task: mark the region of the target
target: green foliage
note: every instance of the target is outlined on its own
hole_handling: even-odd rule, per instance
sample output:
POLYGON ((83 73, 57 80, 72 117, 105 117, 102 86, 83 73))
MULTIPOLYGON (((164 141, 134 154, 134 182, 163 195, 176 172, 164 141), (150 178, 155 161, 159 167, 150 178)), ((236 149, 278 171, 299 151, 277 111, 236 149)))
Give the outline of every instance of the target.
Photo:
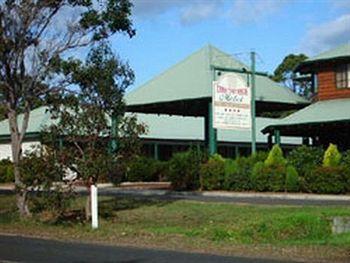
POLYGON ((72 158, 69 168, 79 167, 79 176, 88 176, 87 167, 92 166, 91 171, 98 171, 93 165, 95 158, 99 164, 103 164, 103 157, 92 150, 95 146, 85 151, 86 144, 96 144, 95 136, 108 138, 105 132, 109 126, 106 120, 106 114, 122 116, 124 112, 124 105, 122 95, 124 91, 133 81, 134 75, 127 63, 123 63, 116 57, 108 46, 108 38, 116 33, 123 33, 132 38, 135 34, 131 18, 132 3, 128 0, 107 0, 98 2, 89 0, 11 1, 0 2, 0 70, 1 85, 0 92, 0 105, 6 105, 6 110, 9 120, 12 142, 14 163, 16 174, 16 186, 22 188, 18 193, 19 211, 22 216, 29 216, 29 211, 25 202, 26 189, 22 187, 22 178, 19 167, 19 161, 22 157, 21 146, 23 139, 22 134, 26 134, 31 110, 37 105, 44 105, 57 110, 67 107, 65 113, 57 114, 64 124, 64 129, 57 129, 60 135, 70 137, 68 144, 74 147, 64 149, 70 154, 66 159, 72 158), (91 49, 85 63, 79 59, 69 56, 75 56, 82 47, 91 49), (66 16, 67 12, 74 15, 76 19, 70 19, 57 28, 56 22, 66 16), (17 116, 23 112, 22 124, 20 126, 17 116), (71 138, 86 136, 84 141, 71 138), (82 165, 84 159, 87 166, 82 165), (79 155, 80 160, 74 159, 79 155))
POLYGON ((284 85, 291 89, 299 94, 307 97, 309 94, 311 86, 311 81, 309 80, 304 80, 300 81, 295 79, 294 68, 295 70, 296 66, 308 58, 306 55, 302 54, 294 55, 296 54, 289 54, 289 55, 285 57, 281 63, 278 66, 274 72, 272 79, 277 82, 283 82, 284 85))
POLYGON ((293 166, 289 165, 286 169, 286 175, 285 186, 285 190, 289 192, 298 192, 300 188, 299 187, 299 176, 297 171, 293 166))
POLYGON ((278 65, 278 66, 274 72, 274 75, 272 79, 277 82, 281 82, 290 79, 296 66, 308 58, 306 55, 302 54, 297 55, 291 54, 289 54, 289 55, 285 57, 280 65, 278 65))
POLYGON ((208 162, 205 163, 201 165, 200 170, 200 177, 201 189, 204 190, 219 190, 223 188, 224 179, 225 175, 225 159, 224 159, 219 155, 217 154, 209 158, 208 162))
POLYGON ((47 149, 44 155, 44 148, 36 148, 38 149, 33 149, 33 151, 29 153, 29 152, 23 157, 20 163, 20 171, 22 175, 22 181, 26 187, 47 189, 50 189, 54 182, 58 182, 63 180, 64 174, 64 167, 58 164, 55 160, 55 153, 49 149, 47 149))
POLYGON ((205 161, 206 157, 205 154, 201 153, 194 149, 184 152, 174 154, 172 158, 169 161, 169 179, 172 185, 175 190, 193 190, 198 189, 200 185, 199 174, 201 164, 205 161))
POLYGON ((292 150, 289 154, 287 158, 289 164, 296 168, 297 172, 298 172, 299 176, 304 177, 306 173, 307 173, 314 169, 322 164, 322 158, 323 160, 324 151, 321 149, 323 148, 313 147, 303 145, 296 148, 292 150))
POLYGON ((286 161, 284 157, 283 158, 283 154, 282 150, 278 144, 275 144, 270 151, 266 160, 265 159, 265 164, 269 166, 276 165, 274 166, 278 166, 282 165, 282 166, 286 164, 286 161))
POLYGON ((135 158, 129 163, 126 178, 127 181, 134 182, 140 182, 138 181, 147 182, 155 182, 162 181, 166 178, 167 174, 167 163, 150 158, 140 156, 135 158))
POLYGON ((265 166, 263 162, 259 162, 255 164, 250 175, 251 186, 252 188, 253 189, 257 191, 268 191, 269 189, 268 185, 269 181, 269 178, 268 178, 266 173, 264 173, 265 166))
POLYGON ((280 191, 284 191, 285 187, 286 170, 285 166, 281 165, 267 165, 262 162, 257 162, 254 167, 251 176, 251 182, 253 190, 260 191, 274 191, 278 192, 280 191))
POLYGON ((227 190, 239 191, 246 190, 251 190, 251 183, 250 178, 254 165, 258 162, 264 161, 267 157, 267 152, 258 152, 252 156, 242 157, 238 157, 233 163, 229 160, 226 161, 226 166, 231 167, 225 172, 225 176, 224 189, 227 190))
POLYGON ((349 171, 343 167, 340 166, 336 167, 329 166, 331 167, 318 167, 306 174, 305 181, 306 187, 308 191, 315 193, 332 194, 336 194, 345 193, 348 189, 348 183, 350 182, 349 177, 349 171))
POLYGON ((46 221, 54 223, 61 219, 68 210, 74 199, 74 194, 71 182, 62 180, 65 175, 65 167, 57 163, 55 153, 48 148, 44 149, 40 148, 41 149, 36 149, 22 159, 20 165, 20 169, 24 185, 33 189, 40 190, 35 195, 31 195, 28 197, 34 208, 33 212, 46 214, 46 221))
POLYGON ((325 152, 323 160, 323 166, 326 167, 336 167, 340 164, 341 158, 342 157, 340 152, 338 150, 337 146, 331 143, 325 152))
POLYGON ((14 178, 13 163, 9 160, 4 159, 6 160, 0 160, 0 183, 7 183, 14 182, 14 178))

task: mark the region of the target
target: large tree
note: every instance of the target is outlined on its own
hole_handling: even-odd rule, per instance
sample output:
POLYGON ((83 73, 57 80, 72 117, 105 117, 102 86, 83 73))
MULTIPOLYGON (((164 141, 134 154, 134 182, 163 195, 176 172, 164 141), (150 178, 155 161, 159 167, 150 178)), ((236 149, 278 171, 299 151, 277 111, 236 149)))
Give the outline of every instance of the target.
POLYGON ((57 72, 57 65, 64 65, 64 59, 75 54, 79 48, 85 48, 94 43, 105 40, 114 33, 124 33, 131 37, 135 34, 130 17, 132 5, 129 0, 106 0, 102 1, 86 0, 6 0, 0 2, 0 104, 5 105, 5 112, 8 117, 11 137, 12 156, 14 167, 17 205, 21 216, 30 215, 26 200, 28 191, 22 181, 19 167, 22 156, 22 142, 26 133, 30 116, 30 112, 39 101, 46 103, 47 98, 69 92, 74 92, 75 87, 69 82, 69 74, 62 74, 57 72), (20 121, 18 116, 21 112, 23 117, 20 121))
POLYGON ((274 76, 273 74, 272 78, 274 81, 283 83, 283 84, 297 93, 303 93, 303 90, 305 88, 300 85, 305 83, 300 83, 295 81, 295 77, 294 70, 298 64, 302 62, 308 58, 306 55, 302 54, 294 55, 296 54, 288 54, 283 60, 277 67, 274 72, 274 76))

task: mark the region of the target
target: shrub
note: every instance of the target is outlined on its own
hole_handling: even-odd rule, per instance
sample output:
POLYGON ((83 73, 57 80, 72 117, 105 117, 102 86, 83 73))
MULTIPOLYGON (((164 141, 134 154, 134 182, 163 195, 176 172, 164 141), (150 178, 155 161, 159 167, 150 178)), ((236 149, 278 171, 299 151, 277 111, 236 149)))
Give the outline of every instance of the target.
POLYGON ((5 159, 0 161, 0 183, 5 183, 14 182, 14 176, 13 165, 11 161, 7 159, 5 159))
POLYGON ((200 168, 200 177, 201 189, 204 190, 221 190, 223 187, 224 180, 225 174, 225 159, 224 159, 219 155, 214 155, 209 159, 207 163, 202 164, 200 168))
POLYGON ((169 171, 168 176, 173 188, 177 190, 191 190, 198 189, 200 185, 199 176, 200 166, 205 160, 205 154, 193 149, 186 152, 178 153, 173 155, 169 162, 169 171))
POLYGON ((30 202, 34 207, 34 212, 40 213, 44 212, 50 215, 45 221, 55 222, 63 217, 64 213, 66 213, 73 200, 74 194, 71 182, 63 182, 62 179, 65 175, 64 168, 56 162, 54 154, 50 149, 47 149, 45 155, 41 155, 39 151, 34 151, 27 155, 21 160, 20 165, 21 176, 26 187, 34 189, 39 189, 41 190, 32 195, 28 195, 30 202))
POLYGON ((295 192, 299 191, 299 176, 297 171, 294 167, 289 165, 286 169, 286 175, 285 186, 285 190, 289 192, 295 192))
POLYGON ((225 190, 242 191, 247 190, 251 190, 252 187, 250 178, 254 165, 259 162, 264 161, 267 157, 267 152, 258 152, 252 156, 244 157, 238 157, 235 161, 230 160, 226 160, 225 165, 225 179, 223 187, 225 190))
POLYGON ((288 163, 294 167, 297 171, 299 175, 299 176, 303 178, 305 174, 316 168, 318 166, 322 164, 323 152, 324 151, 320 148, 316 147, 311 147, 303 145, 292 150, 289 154, 287 158, 288 159, 288 163))
POLYGON ((348 168, 350 168, 350 150, 346 150, 348 151, 344 152, 342 157, 341 164, 342 165, 348 168))
POLYGON ((306 174, 305 181, 307 189, 312 192, 315 193, 334 194, 345 193, 347 189, 347 184, 349 181, 349 177, 347 169, 341 166, 336 167, 319 167, 310 172, 306 174))
POLYGON ((336 167, 340 164, 341 158, 341 154, 338 150, 337 146, 331 143, 325 152, 323 162, 323 166, 326 167, 336 167))
POLYGON ((132 182, 142 181, 145 182, 151 182, 160 181, 165 177, 166 171, 166 167, 164 163, 160 161, 151 158, 143 157, 139 156, 141 157, 137 157, 130 162, 128 172, 127 170, 126 180, 132 182))
POLYGON ((275 144, 270 151, 266 160, 265 159, 265 164, 269 166, 274 165, 284 165, 286 162, 285 157, 284 159, 282 150, 278 144, 275 144))

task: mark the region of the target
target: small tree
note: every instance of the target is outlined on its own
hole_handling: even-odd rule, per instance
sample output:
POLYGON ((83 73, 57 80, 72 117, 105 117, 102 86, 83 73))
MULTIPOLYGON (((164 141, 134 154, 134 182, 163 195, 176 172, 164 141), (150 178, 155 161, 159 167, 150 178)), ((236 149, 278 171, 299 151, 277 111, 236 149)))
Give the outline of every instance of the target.
POLYGON ((273 146, 273 147, 269 153, 267 159, 265 160, 265 164, 270 166, 275 165, 285 165, 286 163, 286 161, 284 157, 283 158, 283 154, 282 150, 278 144, 277 144, 273 146))
MULTIPOLYGON (((92 184, 96 184, 99 178, 114 177, 113 173, 117 172, 118 156, 111 149, 110 141, 116 139, 123 143, 129 142, 128 147, 130 152, 134 149, 139 136, 144 131, 143 124, 138 124, 134 116, 123 118, 124 113, 123 92, 133 81, 133 73, 127 64, 123 64, 115 57, 107 44, 102 43, 91 50, 84 64, 74 60, 64 61, 58 68, 61 74, 70 75, 70 81, 78 86, 74 94, 69 93, 63 94, 61 99, 55 101, 51 110, 54 117, 58 121, 47 130, 47 135, 52 137, 50 142, 54 143, 63 138, 64 143, 57 160, 75 172, 78 178, 82 180, 89 190, 92 184), (110 115, 118 118, 122 133, 122 139, 112 137, 110 115)), ((86 204, 86 220, 90 219, 90 195, 86 204)))
POLYGON ((341 154, 338 149, 336 145, 332 144, 331 143, 325 152, 323 160, 323 166, 326 167, 335 167, 339 165, 341 160, 341 154))

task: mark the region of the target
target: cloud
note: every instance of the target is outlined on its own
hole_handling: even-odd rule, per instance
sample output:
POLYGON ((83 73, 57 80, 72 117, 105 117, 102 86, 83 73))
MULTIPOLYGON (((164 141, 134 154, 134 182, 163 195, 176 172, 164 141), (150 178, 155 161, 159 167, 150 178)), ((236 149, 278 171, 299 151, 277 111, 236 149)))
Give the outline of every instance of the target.
POLYGON ((152 19, 171 10, 176 10, 179 16, 175 18, 180 20, 182 25, 191 25, 197 23, 216 17, 215 14, 220 14, 221 18, 230 19, 238 24, 245 23, 255 23, 266 17, 275 13, 279 10, 286 4, 292 1, 288 0, 226 0, 228 1, 222 0, 133 0, 135 16, 145 19, 152 19))
POLYGON ((345 10, 345 11, 350 10, 350 1, 348 0, 338 0, 336 1, 332 1, 331 3, 333 6, 334 7, 338 9, 345 10))
POLYGON ((331 21, 318 25, 311 27, 307 32, 305 36, 301 41, 300 48, 302 51, 314 54, 318 53, 344 43, 350 43, 350 14, 345 14, 331 21))
POLYGON ((183 11, 181 17, 181 22, 186 25, 191 24, 197 23, 210 18, 214 17, 215 13, 219 12, 222 3, 223 2, 219 0, 213 1, 214 0, 210 1, 200 1, 196 2, 191 5, 186 7, 183 11))
POLYGON ((230 12, 230 16, 235 23, 255 23, 262 19, 271 15, 275 13, 286 4, 290 1, 288 0, 236 0, 233 4, 232 8, 230 12))
POLYGON ((134 14, 137 16, 144 18, 151 18, 155 16, 159 15, 167 11, 172 9, 181 7, 187 4, 187 1, 177 0, 132 0, 134 7, 134 14))
POLYGON ((215 12, 220 8, 223 1, 221 0, 194 0, 190 1, 182 0, 133 0, 134 8, 134 14, 139 17, 145 19, 152 19, 157 16, 167 12, 171 10, 177 10, 179 15, 177 18, 184 25, 191 25, 202 21, 212 17, 215 12))

